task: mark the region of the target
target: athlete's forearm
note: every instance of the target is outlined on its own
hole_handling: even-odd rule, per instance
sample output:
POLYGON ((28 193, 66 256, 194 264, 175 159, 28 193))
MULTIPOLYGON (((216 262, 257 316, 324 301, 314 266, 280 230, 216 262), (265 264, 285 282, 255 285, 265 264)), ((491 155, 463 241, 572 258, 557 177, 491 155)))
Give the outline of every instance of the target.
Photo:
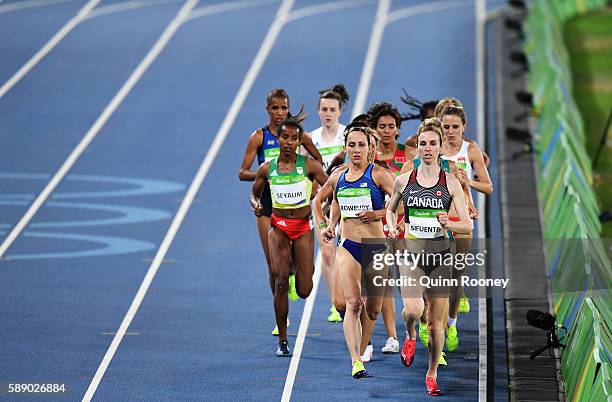
POLYGON ((256 172, 254 172, 250 170, 241 168, 239 172, 239 180, 242 181, 254 181, 256 177, 256 172))
POLYGON ((319 192, 315 197, 312 202, 312 210, 314 218, 315 224, 318 228, 319 227, 321 223, 325 222, 323 211, 321 197, 320 199, 321 192, 319 192))
POLYGON ((387 226, 390 228, 395 228, 397 225, 397 214, 390 209, 386 209, 386 214, 385 219, 386 217, 387 226))
POLYGON ((460 234, 469 234, 473 231, 472 230, 471 226, 468 220, 462 219, 459 221, 450 221, 446 224, 446 228, 460 234))
POLYGON ((490 194, 493 192, 493 188, 492 183, 488 182, 488 183, 472 180, 471 179, 470 186, 476 190, 485 194, 490 194))

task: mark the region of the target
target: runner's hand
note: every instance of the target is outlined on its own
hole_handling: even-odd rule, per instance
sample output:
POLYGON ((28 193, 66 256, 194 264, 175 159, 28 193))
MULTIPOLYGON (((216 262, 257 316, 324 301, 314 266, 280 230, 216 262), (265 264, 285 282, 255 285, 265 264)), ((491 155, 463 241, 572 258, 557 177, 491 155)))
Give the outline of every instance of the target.
POLYGON ((461 181, 466 183, 469 187, 473 187, 472 182, 472 180, 468 177, 467 172, 466 170, 460 169, 459 168, 459 172, 461 176, 461 181))
POLYGON ((251 207, 256 217, 258 217, 262 216, 263 212, 263 207, 260 201, 255 196, 251 195, 249 199, 251 207))
POLYGON ((358 212, 357 216, 363 223, 368 224, 376 220, 376 215, 374 211, 363 211, 359 213, 358 212))
POLYGON ((441 213, 437 213, 436 216, 440 224, 445 229, 449 221, 448 213, 446 212, 439 212, 441 213))
POLYGON ((472 219, 478 219, 479 215, 479 213, 477 209, 475 207, 471 201, 468 206, 469 217, 472 219))
POLYGON ((326 228, 321 230, 321 233, 323 241, 326 243, 330 242, 335 236, 335 228, 331 226, 329 226, 326 228))

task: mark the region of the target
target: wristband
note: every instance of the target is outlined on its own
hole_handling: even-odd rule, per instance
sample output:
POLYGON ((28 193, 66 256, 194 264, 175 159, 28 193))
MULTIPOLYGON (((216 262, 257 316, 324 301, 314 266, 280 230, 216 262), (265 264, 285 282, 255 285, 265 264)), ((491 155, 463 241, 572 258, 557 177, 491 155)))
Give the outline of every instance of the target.
POLYGON ((327 228, 328 226, 327 222, 322 222, 318 224, 319 229, 327 228))

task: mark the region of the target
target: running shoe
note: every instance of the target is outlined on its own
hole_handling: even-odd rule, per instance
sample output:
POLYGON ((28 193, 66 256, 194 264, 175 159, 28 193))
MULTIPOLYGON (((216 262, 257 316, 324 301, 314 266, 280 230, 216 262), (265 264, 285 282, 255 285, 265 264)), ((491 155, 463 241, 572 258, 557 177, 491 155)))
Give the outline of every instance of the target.
POLYGON ((366 347, 366 348, 363 355, 361 357, 361 361, 364 362, 370 362, 373 355, 373 351, 374 349, 372 344, 370 342, 366 347))
POLYGON ((385 344, 381 349, 382 353, 385 354, 395 354, 399 352, 399 344, 398 340, 392 337, 389 337, 386 342, 385 344))
POLYGON ((462 296, 460 299, 459 304, 459 308, 458 312, 464 314, 469 313, 470 309, 470 305, 469 300, 466 296, 462 296))
POLYGON ((280 341, 276 352, 276 357, 288 357, 292 356, 292 354, 288 346, 288 341, 280 341))
POLYGON ((425 383, 428 396, 441 396, 441 393, 439 388, 438 387, 437 383, 436 378, 432 377, 426 377, 425 383))
POLYGON ((299 297, 296 290, 295 281, 295 275, 290 275, 289 277, 288 284, 289 282, 288 296, 291 301, 297 301, 299 297))
POLYGON ((428 328, 427 324, 423 323, 419 323, 419 338, 422 344, 427 348, 428 346, 428 328))
POLYGON ((440 365, 447 366, 448 364, 446 360, 445 359, 445 352, 441 352, 440 359, 439 357, 438 365, 440 365))
POLYGON ((413 363, 416 347, 416 340, 412 340, 407 337, 406 338, 400 355, 402 364, 408 367, 413 363))
MULTIPOLYGON (((275 336, 279 336, 279 331, 277 325, 275 325, 275 327, 272 332, 272 335, 275 336)), ((288 317, 287 319, 287 327, 291 326, 290 325, 290 322, 288 317)))
POLYGON ((371 376, 365 369, 363 362, 357 360, 353 362, 352 367, 352 377, 356 379, 367 378, 371 377, 371 376))
POLYGON ((457 330, 456 326, 452 325, 454 326, 449 326, 446 333, 446 347, 449 352, 453 352, 457 351, 459 342, 458 337, 457 330))
POLYGON ((331 314, 329 315, 327 319, 329 322, 336 323, 344 321, 342 319, 342 318, 339 313, 336 309, 334 305, 332 305, 330 309, 331 314))

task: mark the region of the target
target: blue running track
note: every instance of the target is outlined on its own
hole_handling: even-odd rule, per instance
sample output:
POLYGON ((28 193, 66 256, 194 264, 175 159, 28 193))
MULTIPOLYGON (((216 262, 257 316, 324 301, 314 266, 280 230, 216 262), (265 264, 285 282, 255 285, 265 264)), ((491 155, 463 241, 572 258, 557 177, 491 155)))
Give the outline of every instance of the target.
MULTIPOLYGON (((325 1, 295 0, 288 22, 282 26, 205 178, 128 329, 103 375, 96 379, 96 373, 149 268, 200 165, 210 148, 279 10, 281 0, 201 1, 102 127, 99 132, 0 260, 0 400, 22 400, 8 392, 8 383, 65 384, 66 393, 21 395, 23 400, 81 400, 92 382, 99 381, 93 400, 281 400, 291 360, 275 358, 274 317, 266 267, 247 197, 251 184, 238 182, 237 172, 249 133, 266 124, 265 97, 270 88, 283 87, 288 91, 294 112, 303 104, 310 114, 306 129, 320 126, 315 109, 318 91, 341 81, 353 96, 340 121, 350 120, 376 15, 377 0, 325 1)), ((103 1, 0 99, 0 240, 4 240, 186 3, 181 0, 103 1)), ((403 16, 385 26, 365 103, 388 99, 405 112, 399 100, 402 86, 423 101, 452 95, 463 100, 474 133, 476 122, 475 1, 395 0, 388 15, 403 16), (414 14, 410 12, 432 6, 432 11, 414 14)), ((406 370, 398 356, 379 353, 387 335, 379 322, 373 338, 376 353, 368 368, 375 378, 353 381, 341 325, 326 322, 330 304, 324 283, 320 283, 291 395, 291 400, 425 400, 426 351, 419 343, 414 366, 406 370)), ((87 3, 74 0, 0 1, 0 85, 4 84, 87 3)), ((460 350, 446 356, 450 366, 439 369, 439 383, 446 395, 440 399, 478 401, 478 301, 474 297, 470 314, 459 316, 460 350)), ((290 344, 294 345, 305 302, 290 303, 290 344)), ((496 352, 504 360, 503 310, 496 309, 496 352)), ((396 298, 398 334, 402 342, 401 300, 396 298)), ((401 140, 415 132, 415 122, 403 125, 401 140)), ((502 0, 486 2, 489 12, 504 5, 502 0)), ((496 153, 492 153, 492 177, 496 180, 496 153)), ((507 400, 503 390, 495 399, 507 400)))

